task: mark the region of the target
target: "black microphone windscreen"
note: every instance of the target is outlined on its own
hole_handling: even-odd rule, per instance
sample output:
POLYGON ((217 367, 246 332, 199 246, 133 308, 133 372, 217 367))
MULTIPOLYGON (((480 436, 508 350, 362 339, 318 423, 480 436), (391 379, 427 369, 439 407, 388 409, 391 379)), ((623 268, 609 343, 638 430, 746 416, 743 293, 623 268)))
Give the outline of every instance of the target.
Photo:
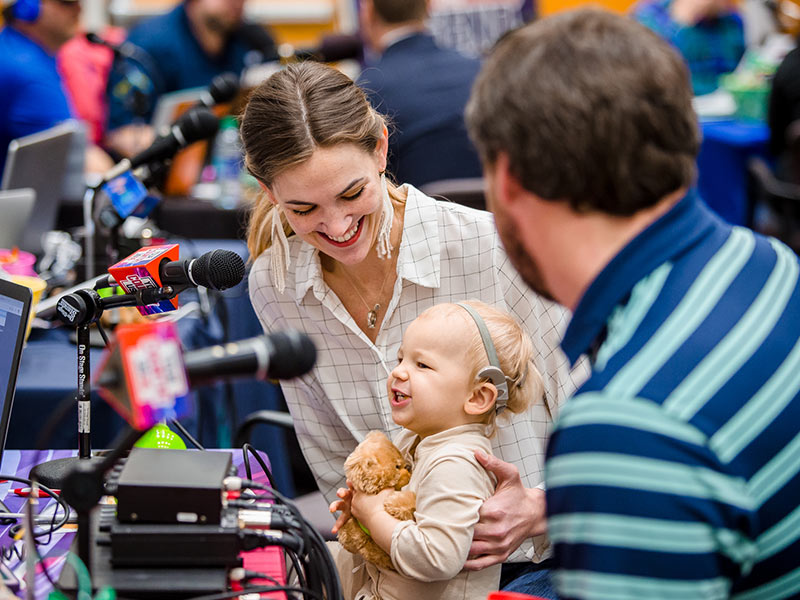
POLYGON ((95 44, 107 46, 107 42, 100 37, 100 36, 93 32, 86 32, 85 37, 90 43, 95 44))
POLYGON ((306 335, 295 330, 289 330, 270 334, 265 339, 273 346, 273 350, 270 354, 270 360, 268 370, 268 377, 276 379, 289 379, 303 375, 310 371, 316 360, 316 349, 311 339, 306 335))
POLYGON ((209 87, 209 93, 216 104, 228 102, 234 99, 239 90, 239 78, 235 73, 227 72, 214 77, 209 87))
POLYGON ((265 28, 255 23, 245 23, 238 29, 237 34, 251 49, 259 52, 263 61, 276 60, 278 57, 275 41, 265 28))
POLYGON ((179 128, 187 144, 212 137, 217 132, 219 125, 219 120, 208 108, 196 107, 189 110, 179 117, 174 126, 179 128))
POLYGON ((206 253, 197 258, 192 265, 192 277, 196 284, 215 290, 225 290, 238 284, 243 280, 245 272, 245 265, 243 259, 235 252, 228 250, 216 250, 206 253))

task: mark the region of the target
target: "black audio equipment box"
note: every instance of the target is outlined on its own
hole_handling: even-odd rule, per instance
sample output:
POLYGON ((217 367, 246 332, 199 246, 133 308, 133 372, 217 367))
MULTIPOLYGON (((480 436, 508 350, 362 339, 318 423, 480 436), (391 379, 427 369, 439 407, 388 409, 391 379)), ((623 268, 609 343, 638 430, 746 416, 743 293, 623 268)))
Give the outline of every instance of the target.
POLYGON ((139 448, 134 448, 127 459, 116 483, 117 518, 120 523, 220 524, 223 480, 232 473, 232 456, 227 452, 139 448))
POLYGON ((114 567, 206 567, 215 566, 230 567, 239 566, 241 562, 239 555, 241 548, 237 510, 225 509, 220 524, 136 524, 120 523, 112 517, 105 522, 101 521, 100 531, 110 533, 111 563, 114 567))

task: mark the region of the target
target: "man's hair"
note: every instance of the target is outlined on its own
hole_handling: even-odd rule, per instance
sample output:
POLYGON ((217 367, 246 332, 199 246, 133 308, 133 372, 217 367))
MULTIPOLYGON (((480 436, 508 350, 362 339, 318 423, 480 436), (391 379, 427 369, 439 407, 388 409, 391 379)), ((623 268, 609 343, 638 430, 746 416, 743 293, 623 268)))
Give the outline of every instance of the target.
POLYGON ((427 0, 372 0, 376 14, 386 23, 393 24, 424 19, 427 14, 427 0))
POLYGON ((580 213, 596 210, 615 215, 629 215, 653 205, 669 193, 693 183, 700 137, 687 68, 681 56, 650 30, 628 18, 597 9, 583 9, 546 18, 506 35, 494 48, 475 84, 466 112, 468 128, 485 164, 493 164, 501 152, 509 157, 510 171, 527 190, 545 199, 567 201, 580 213))

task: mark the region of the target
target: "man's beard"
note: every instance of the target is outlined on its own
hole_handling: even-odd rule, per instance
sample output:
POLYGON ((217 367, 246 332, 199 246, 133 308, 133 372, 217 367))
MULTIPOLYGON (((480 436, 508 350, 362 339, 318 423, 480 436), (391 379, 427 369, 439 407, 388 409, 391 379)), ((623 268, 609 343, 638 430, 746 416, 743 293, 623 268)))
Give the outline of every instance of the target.
POLYGON ((545 283, 539 267, 533 257, 529 255, 523 245, 518 224, 497 208, 496 203, 489 203, 495 205, 492 211, 495 217, 495 222, 501 241, 510 260, 528 286, 545 299, 552 301, 556 301, 545 283))
POLYGON ((224 36, 228 36, 238 28, 239 23, 215 16, 206 16, 205 22, 208 29, 224 36))

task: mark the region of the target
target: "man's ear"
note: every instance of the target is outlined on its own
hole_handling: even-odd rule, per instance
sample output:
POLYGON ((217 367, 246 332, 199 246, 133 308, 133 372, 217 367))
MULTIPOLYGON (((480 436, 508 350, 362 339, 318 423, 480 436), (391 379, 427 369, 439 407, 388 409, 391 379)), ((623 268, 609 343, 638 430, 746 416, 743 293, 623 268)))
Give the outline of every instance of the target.
POLYGON ((498 201, 509 207, 516 203, 526 192, 518 178, 512 173, 508 154, 500 152, 497 157, 494 168, 494 173, 496 187, 498 196, 498 201))
POLYGON ((483 415, 492 409, 496 403, 498 392, 496 387, 490 382, 482 382, 475 387, 471 395, 466 401, 464 405, 464 410, 466 414, 474 416, 483 415))

